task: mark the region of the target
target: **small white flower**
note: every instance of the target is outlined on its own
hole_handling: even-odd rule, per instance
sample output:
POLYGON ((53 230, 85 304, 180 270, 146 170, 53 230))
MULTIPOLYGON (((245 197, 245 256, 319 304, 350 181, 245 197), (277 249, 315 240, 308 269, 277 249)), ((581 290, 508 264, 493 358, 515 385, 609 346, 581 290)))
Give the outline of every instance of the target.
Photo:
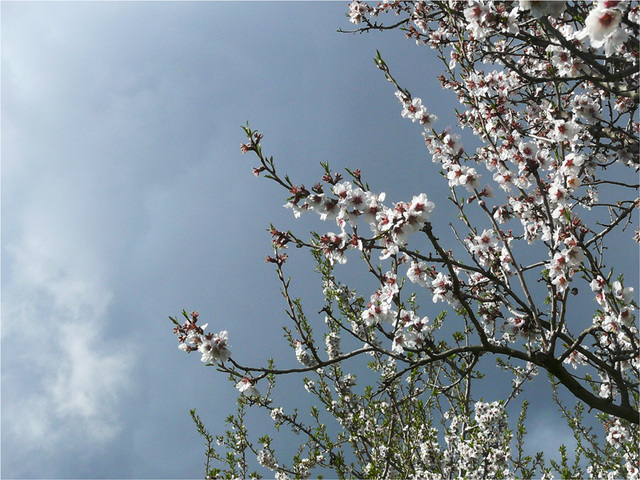
POLYGON ((621 283, 619 281, 615 281, 612 286, 612 292, 615 298, 619 301, 626 304, 632 302, 634 289, 630 287, 623 288, 621 283))
POLYGON ((241 381, 236 384, 236 388, 245 395, 250 396, 259 396, 259 391, 255 388, 254 383, 256 381, 247 377, 244 377, 241 381))
POLYGON ((281 422, 284 418, 284 412, 282 407, 278 407, 280 408, 276 408, 272 409, 270 415, 272 419, 276 422, 281 422))
POLYGON ((299 341, 295 341, 295 351, 296 357, 301 364, 307 367, 314 366, 316 363, 305 349, 303 344, 299 341))

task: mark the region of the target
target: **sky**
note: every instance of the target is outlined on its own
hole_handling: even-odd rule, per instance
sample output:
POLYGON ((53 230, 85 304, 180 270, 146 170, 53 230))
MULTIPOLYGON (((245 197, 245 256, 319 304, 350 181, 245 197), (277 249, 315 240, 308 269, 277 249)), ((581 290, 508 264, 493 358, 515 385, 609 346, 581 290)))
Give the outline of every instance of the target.
MULTIPOLYGON (((232 352, 245 363, 260 363, 270 356, 292 366, 296 362, 280 337, 285 315, 273 267, 263 261, 271 252, 268 224, 304 232, 325 227, 311 219, 296 220, 283 207, 287 192, 250 174, 256 160, 240 153, 245 122, 264 133, 263 149, 294 182, 312 185, 322 177, 320 162, 328 161, 335 169, 360 168, 374 191, 385 191, 389 201, 407 200, 424 190, 436 202, 446 196, 445 187, 427 157, 419 127, 403 119, 392 88, 372 62, 377 49, 404 86, 421 98, 444 126, 455 122, 453 97, 438 86, 440 67, 434 53, 404 38, 401 32, 348 35, 336 31, 353 27, 346 19, 347 2, 2 2, 2 478, 197 478, 203 476, 203 445, 188 416, 195 407, 212 432, 224 431, 224 417, 233 410, 236 391, 224 377, 178 349, 168 317, 196 309, 213 331, 228 330, 232 352)), ((296 295, 319 303, 320 287, 309 258, 299 255, 289 266, 296 295)), ((566 438, 549 420, 532 427, 533 443, 543 445, 566 438)), ((448 217, 445 208, 433 212, 433 222, 448 217)), ((539 419, 546 419, 552 410, 539 410, 539 419)))

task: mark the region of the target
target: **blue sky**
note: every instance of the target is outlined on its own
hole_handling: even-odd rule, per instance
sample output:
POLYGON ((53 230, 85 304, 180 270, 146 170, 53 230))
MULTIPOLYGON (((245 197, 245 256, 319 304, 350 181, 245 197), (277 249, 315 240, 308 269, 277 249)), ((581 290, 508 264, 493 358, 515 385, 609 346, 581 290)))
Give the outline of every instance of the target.
MULTIPOLYGON (((241 126, 247 121, 265 134, 264 149, 295 182, 312 185, 321 177, 320 161, 329 161, 334 168, 361 168, 374 191, 386 191, 390 201, 408 200, 424 190, 439 208, 446 192, 424 149, 419 127, 403 119, 393 90, 372 62, 377 48, 400 80, 440 118, 441 127, 454 123, 454 98, 438 86, 439 63, 432 52, 405 39, 401 32, 349 36, 335 31, 352 27, 345 17, 347 2, 289 2, 78 2, 2 2, 2 478, 195 478, 202 475, 203 448, 187 413, 195 406, 212 431, 220 431, 234 404, 236 390, 220 375, 179 351, 166 316, 197 309, 213 331, 229 329, 232 351, 247 364, 274 356, 284 363, 296 361, 281 339, 284 311, 272 267, 262 260, 270 253, 268 223, 305 232, 323 226, 311 220, 294 221, 290 211, 281 208, 287 195, 273 184, 250 175, 254 159, 240 154, 241 126)), ((318 299, 319 287, 307 257, 290 262, 297 295, 318 299)), ((541 445, 560 434, 553 427, 534 427, 530 430, 541 445)), ((433 220, 447 218, 446 208, 434 211, 433 220)))

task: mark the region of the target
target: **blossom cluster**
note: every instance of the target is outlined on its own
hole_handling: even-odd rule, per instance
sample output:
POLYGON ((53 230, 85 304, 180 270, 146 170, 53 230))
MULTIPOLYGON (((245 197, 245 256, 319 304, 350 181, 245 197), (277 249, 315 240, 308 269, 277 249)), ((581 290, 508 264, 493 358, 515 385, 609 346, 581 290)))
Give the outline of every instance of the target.
POLYGON ((305 348, 304 344, 301 340, 294 341, 295 349, 295 354, 297 359, 303 366, 308 367, 312 367, 317 363, 305 348))
POLYGON ((424 440, 420 443, 419 457, 426 469, 418 469, 414 478, 467 478, 471 479, 494 478, 513 478, 508 468, 508 460, 511 454, 509 443, 512 437, 507 428, 507 417, 503 407, 499 402, 486 403, 477 401, 474 405, 475 421, 471 422, 466 418, 453 412, 446 412, 445 416, 449 421, 444 437, 446 448, 439 466, 441 471, 436 475, 429 469, 440 450, 437 438, 437 430, 424 431, 421 436, 424 440))
MULTIPOLYGON (((594 316, 593 321, 594 326, 602 330, 599 340, 600 346, 607 355, 613 358, 622 358, 622 361, 615 361, 616 366, 623 371, 631 368, 636 371, 640 371, 640 354, 637 347, 638 328, 635 316, 633 312, 636 307, 633 297, 634 287, 624 287, 620 281, 613 282, 610 288, 602 276, 598 276, 590 282, 591 289, 596 295, 596 299, 602 310, 594 316)), ((611 398, 617 390, 615 384, 604 371, 600 373, 603 380, 600 391, 600 395, 606 398, 611 398)))
POLYGON ((225 330, 217 334, 212 334, 205 331, 209 324, 197 325, 199 313, 194 311, 190 314, 183 312, 186 321, 181 325, 173 318, 175 324, 174 333, 177 337, 179 342, 179 349, 188 353, 193 351, 197 351, 201 353, 201 361, 207 364, 226 361, 230 358, 231 354, 228 343, 228 332, 225 330))
POLYGON ((373 238, 378 239, 383 248, 381 260, 398 253, 400 248, 405 245, 409 236, 418 231, 425 225, 434 206, 424 193, 414 196, 410 202, 398 202, 392 207, 384 206, 385 193, 375 195, 348 181, 333 183, 331 190, 333 195, 328 195, 323 192, 322 185, 314 187, 314 192, 293 197, 286 206, 294 211, 295 216, 299 217, 302 212, 312 211, 318 214, 322 220, 335 220, 340 229, 340 233, 328 232, 319 237, 319 246, 327 258, 333 263, 347 263, 346 250, 351 249, 363 250, 364 246, 361 238, 354 233, 349 234, 346 229, 348 225, 355 227, 360 219, 369 225, 373 238))
POLYGON ((326 345, 327 351, 328 356, 330 360, 337 358, 341 355, 340 342, 340 336, 334 332, 330 332, 326 337, 325 341, 326 345))

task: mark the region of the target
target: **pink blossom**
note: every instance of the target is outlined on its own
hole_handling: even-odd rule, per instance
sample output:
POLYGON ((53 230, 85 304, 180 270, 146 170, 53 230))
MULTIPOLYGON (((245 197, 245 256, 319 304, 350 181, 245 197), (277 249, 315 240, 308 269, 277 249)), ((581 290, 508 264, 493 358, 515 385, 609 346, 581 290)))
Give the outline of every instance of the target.
POLYGON ((422 286, 426 286, 428 281, 428 268, 426 262, 412 262, 407 272, 407 276, 411 282, 416 283, 422 286))
POLYGON ((207 363, 213 363, 219 361, 225 362, 230 358, 231 354, 228 348, 228 332, 225 330, 216 335, 206 335, 199 345, 198 349, 202 355, 201 361, 207 363))
POLYGON ((236 388, 242 393, 248 396, 259 396, 259 391, 255 388, 254 384, 254 380, 247 377, 244 377, 241 381, 236 384, 236 388))
POLYGON ((574 368, 572 369, 577 369, 578 365, 585 365, 587 364, 585 356, 577 350, 574 349, 569 355, 565 358, 564 363, 574 368))
POLYGON ((596 48, 603 46, 608 37, 614 34, 620 23, 621 19, 621 14, 618 9, 604 8, 600 4, 590 12, 585 21, 586 31, 590 39, 592 45, 596 48))
POLYGON ((364 21, 366 17, 370 10, 370 8, 367 4, 360 1, 353 1, 349 6, 349 12, 350 22, 351 22, 357 25, 364 21))
POLYGON ((615 298, 619 301, 625 304, 629 304, 633 299, 634 287, 623 287, 620 281, 615 281, 612 286, 612 292, 615 298))

